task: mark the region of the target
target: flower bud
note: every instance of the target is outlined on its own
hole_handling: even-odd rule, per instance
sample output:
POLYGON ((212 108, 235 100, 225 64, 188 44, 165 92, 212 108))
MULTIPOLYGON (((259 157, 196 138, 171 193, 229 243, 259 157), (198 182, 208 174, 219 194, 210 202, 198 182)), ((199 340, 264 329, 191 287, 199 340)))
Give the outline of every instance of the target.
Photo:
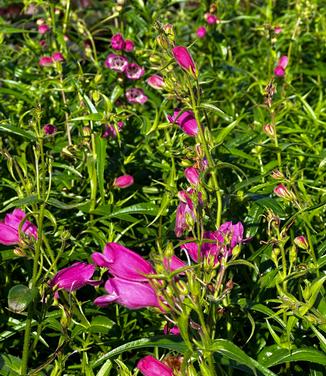
POLYGON ((173 25, 169 24, 167 24, 163 26, 163 29, 170 42, 172 42, 173 43, 175 39, 175 33, 174 35, 173 25))
POLYGON ((271 255, 271 258, 277 268, 278 264, 278 257, 280 253, 280 249, 276 247, 277 248, 273 248, 271 255))
POLYGON ((293 264, 297 259, 297 250, 295 246, 293 245, 292 245, 289 251, 289 258, 290 264, 293 264))
POLYGON ((189 290, 187 285, 184 280, 180 280, 176 282, 176 286, 178 291, 179 291, 180 295, 186 296, 189 292, 189 290))
POLYGON ((275 138, 275 126, 271 124, 265 124, 263 127, 263 131, 271 138, 275 138))
POLYGON ((126 188, 134 184, 134 178, 130 175, 122 175, 114 180, 113 185, 114 187, 119 188, 126 188))
POLYGON ((53 125, 51 124, 47 124, 43 126, 43 130, 46 135, 53 135, 57 132, 57 128, 53 125))
POLYGON ((197 72, 195 64, 190 53, 186 47, 182 46, 177 46, 172 49, 172 53, 176 61, 181 67, 182 68, 191 74, 196 78, 197 76, 197 72))
POLYGON ((274 170, 271 175, 272 177, 273 178, 277 180, 279 179, 283 179, 285 178, 284 174, 280 171, 278 170, 274 170))
POLYGON ((188 182, 193 185, 197 186, 200 182, 200 178, 199 173, 197 169, 193 167, 189 167, 184 170, 184 174, 188 182))
POLYGON ((294 193, 293 192, 288 190, 283 184, 279 184, 278 186, 274 188, 274 192, 277 196, 285 199, 291 201, 295 199, 294 193))
POLYGON ((156 41, 160 47, 164 49, 168 49, 169 45, 169 42, 166 36, 162 35, 158 35, 156 39, 156 41))
POLYGON ((298 236, 294 239, 294 243, 300 248, 306 250, 309 248, 309 245, 306 238, 305 237, 301 235, 302 236, 298 236))

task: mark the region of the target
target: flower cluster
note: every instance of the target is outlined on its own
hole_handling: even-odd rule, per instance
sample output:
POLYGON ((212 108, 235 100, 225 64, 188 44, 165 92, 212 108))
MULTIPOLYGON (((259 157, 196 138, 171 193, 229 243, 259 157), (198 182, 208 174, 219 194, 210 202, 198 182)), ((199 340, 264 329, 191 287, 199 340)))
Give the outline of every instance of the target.
POLYGON ((58 52, 54 52, 51 56, 42 56, 39 61, 39 65, 42 66, 50 66, 54 64, 56 62, 60 62, 64 61, 64 57, 63 57, 62 53, 57 51, 58 52))

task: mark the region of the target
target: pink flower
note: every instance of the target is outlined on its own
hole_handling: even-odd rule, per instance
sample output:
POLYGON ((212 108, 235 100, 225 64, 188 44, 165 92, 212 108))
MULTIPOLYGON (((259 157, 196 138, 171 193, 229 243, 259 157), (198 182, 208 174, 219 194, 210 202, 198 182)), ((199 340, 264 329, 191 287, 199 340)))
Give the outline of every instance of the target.
POLYGON ((196 32, 196 34, 198 37, 199 38, 204 38, 207 32, 206 28, 203 26, 202 26, 198 28, 196 32))
POLYGON ((189 183, 196 186, 199 184, 200 180, 200 178, 198 170, 194 167, 190 167, 185 169, 184 174, 186 178, 189 183))
POLYGON ((134 49, 134 42, 131 40, 128 39, 126 40, 125 41, 124 51, 129 52, 133 51, 134 49))
POLYGON ((133 176, 129 175, 123 175, 115 179, 113 183, 113 186, 119 188, 126 188, 134 184, 134 180, 133 176))
POLYGON ((137 365, 137 367, 141 372, 144 376, 173 376, 173 370, 169 367, 152 356, 148 355, 140 360, 137 365))
POLYGON ((170 258, 164 257, 163 262, 163 264, 166 270, 170 272, 172 272, 186 266, 186 263, 173 254, 170 258))
POLYGON ((189 72, 194 76, 196 77, 197 75, 195 64, 187 48, 183 46, 177 46, 173 48, 172 47, 172 52, 175 59, 180 66, 185 70, 189 72))
POLYGON ((164 334, 166 335, 170 334, 175 335, 180 335, 180 330, 177 326, 173 326, 171 329, 168 324, 169 323, 165 324, 164 328, 163 329, 164 334))
POLYGON ((44 56, 40 58, 39 63, 40 66, 48 66, 53 64, 53 60, 52 57, 48 56, 44 56))
POLYGON ((159 90, 163 88, 165 86, 163 78, 161 76, 154 74, 155 75, 151 75, 146 81, 148 85, 155 89, 159 90))
POLYGON ((117 131, 119 132, 124 127, 124 123, 122 121, 118 121, 120 122, 117 122, 116 127, 114 125, 110 124, 111 125, 106 125, 102 135, 103 138, 111 137, 114 138, 117 136, 117 131), (117 127, 117 130, 116 129, 117 127))
MULTIPOLYGON (((19 228, 20 224, 27 215, 20 209, 16 209, 11 213, 6 214, 4 221, 0 221, 0 244, 7 245, 13 245, 18 244, 21 240, 19 233, 19 228)), ((21 232, 25 234, 30 237, 37 239, 37 227, 30 222, 29 221, 25 221, 21 228, 21 232)))
POLYGON ((104 307, 113 302, 115 302, 129 309, 139 309, 149 307, 156 307, 161 309, 159 302, 154 289, 148 283, 144 283, 140 282, 123 279, 124 278, 115 277, 109 279, 105 284, 105 289, 109 294, 102 296, 95 299, 94 303, 99 306, 104 307))
POLYGON ((305 236, 301 235, 302 236, 296 236, 298 237, 294 238, 294 243, 300 248, 307 250, 309 248, 309 244, 305 236))
POLYGON ((43 130, 45 134, 49 135, 53 135, 57 132, 57 128, 53 125, 51 124, 47 124, 43 126, 43 130))
POLYGON ((196 120, 192 111, 185 111, 180 114, 181 111, 179 109, 175 109, 174 112, 173 116, 168 115, 168 120, 172 123, 176 123, 184 132, 185 133, 190 136, 193 137, 197 136, 198 132, 198 125, 196 120))
POLYGON ((175 233, 176 237, 181 237, 184 232, 190 230, 192 226, 196 219, 196 216, 193 203, 191 199, 188 196, 187 202, 180 202, 177 208, 176 215, 175 229, 175 233))
POLYGON ((144 282, 148 281, 146 275, 155 273, 155 271, 150 263, 139 255, 127 248, 117 243, 111 242, 112 243, 107 243, 104 249, 103 254, 96 252, 92 254, 92 260, 97 266, 108 268, 110 273, 115 276, 121 278, 140 282, 144 282))
POLYGON ((144 69, 137 64, 135 63, 129 63, 125 71, 127 78, 134 80, 136 80, 143 76, 144 74, 144 69))
POLYGON ((43 34, 47 33, 50 29, 48 25, 46 24, 42 24, 38 26, 38 32, 43 35, 43 34))
POLYGON ((285 199, 290 201, 294 199, 295 197, 293 193, 294 192, 289 191, 283 184, 279 184, 274 188, 274 192, 277 196, 285 199))
POLYGON ((281 56, 278 62, 278 64, 274 70, 275 77, 276 76, 281 77, 285 75, 285 70, 288 64, 288 57, 286 55, 282 55, 284 56, 281 56))
POLYGON ((108 67, 108 68, 121 73, 125 71, 128 65, 128 59, 123 56, 118 55, 114 54, 109 54, 106 59, 105 62, 105 66, 108 67))
POLYGON ((120 33, 116 33, 118 34, 113 35, 111 39, 111 45, 114 50, 123 50, 125 46, 125 42, 124 39, 120 33))
POLYGON ((214 15, 210 13, 206 13, 204 17, 205 17, 206 22, 209 24, 216 24, 218 20, 218 18, 214 15))
POLYGON ((74 291, 88 284, 92 285, 96 285, 100 284, 100 281, 90 280, 95 271, 95 266, 88 264, 84 262, 77 262, 72 265, 66 268, 60 270, 48 284, 52 287, 56 287, 61 289, 65 289, 67 291, 74 291))
POLYGON ((147 102, 148 98, 144 93, 144 92, 142 89, 138 88, 131 88, 126 90, 126 94, 125 95, 129 103, 136 103, 143 104, 147 102))
POLYGON ((279 26, 275 26, 274 29, 274 33, 276 34, 280 34, 282 32, 282 28, 279 26))
POLYGON ((63 57, 62 53, 57 51, 58 52, 54 52, 52 55, 53 62, 54 61, 64 61, 64 57, 63 57))

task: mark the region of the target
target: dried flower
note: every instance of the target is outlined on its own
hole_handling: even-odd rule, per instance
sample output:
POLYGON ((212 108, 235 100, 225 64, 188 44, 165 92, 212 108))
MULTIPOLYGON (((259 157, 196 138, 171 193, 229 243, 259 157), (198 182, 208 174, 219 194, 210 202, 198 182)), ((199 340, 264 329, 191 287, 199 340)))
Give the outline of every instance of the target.
POLYGON ((43 126, 43 130, 45 134, 49 135, 53 135, 57 132, 57 128, 54 125, 50 124, 46 124, 43 126))

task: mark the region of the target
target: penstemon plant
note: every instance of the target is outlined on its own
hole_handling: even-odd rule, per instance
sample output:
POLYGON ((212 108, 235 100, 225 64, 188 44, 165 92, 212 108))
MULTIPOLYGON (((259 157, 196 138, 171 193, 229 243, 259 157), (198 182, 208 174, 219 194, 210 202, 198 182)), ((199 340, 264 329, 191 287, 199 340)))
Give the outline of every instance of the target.
POLYGON ((176 376, 253 374, 258 375, 323 375, 326 363, 325 316, 325 194, 324 111, 325 9, 319 1, 298 0, 294 2, 258 1, 212 2, 61 0, 56 2, 27 0, 20 2, 4 1, 0 8, 0 99, 0 167, 2 204, 0 210, 0 324, 0 375, 176 376))

